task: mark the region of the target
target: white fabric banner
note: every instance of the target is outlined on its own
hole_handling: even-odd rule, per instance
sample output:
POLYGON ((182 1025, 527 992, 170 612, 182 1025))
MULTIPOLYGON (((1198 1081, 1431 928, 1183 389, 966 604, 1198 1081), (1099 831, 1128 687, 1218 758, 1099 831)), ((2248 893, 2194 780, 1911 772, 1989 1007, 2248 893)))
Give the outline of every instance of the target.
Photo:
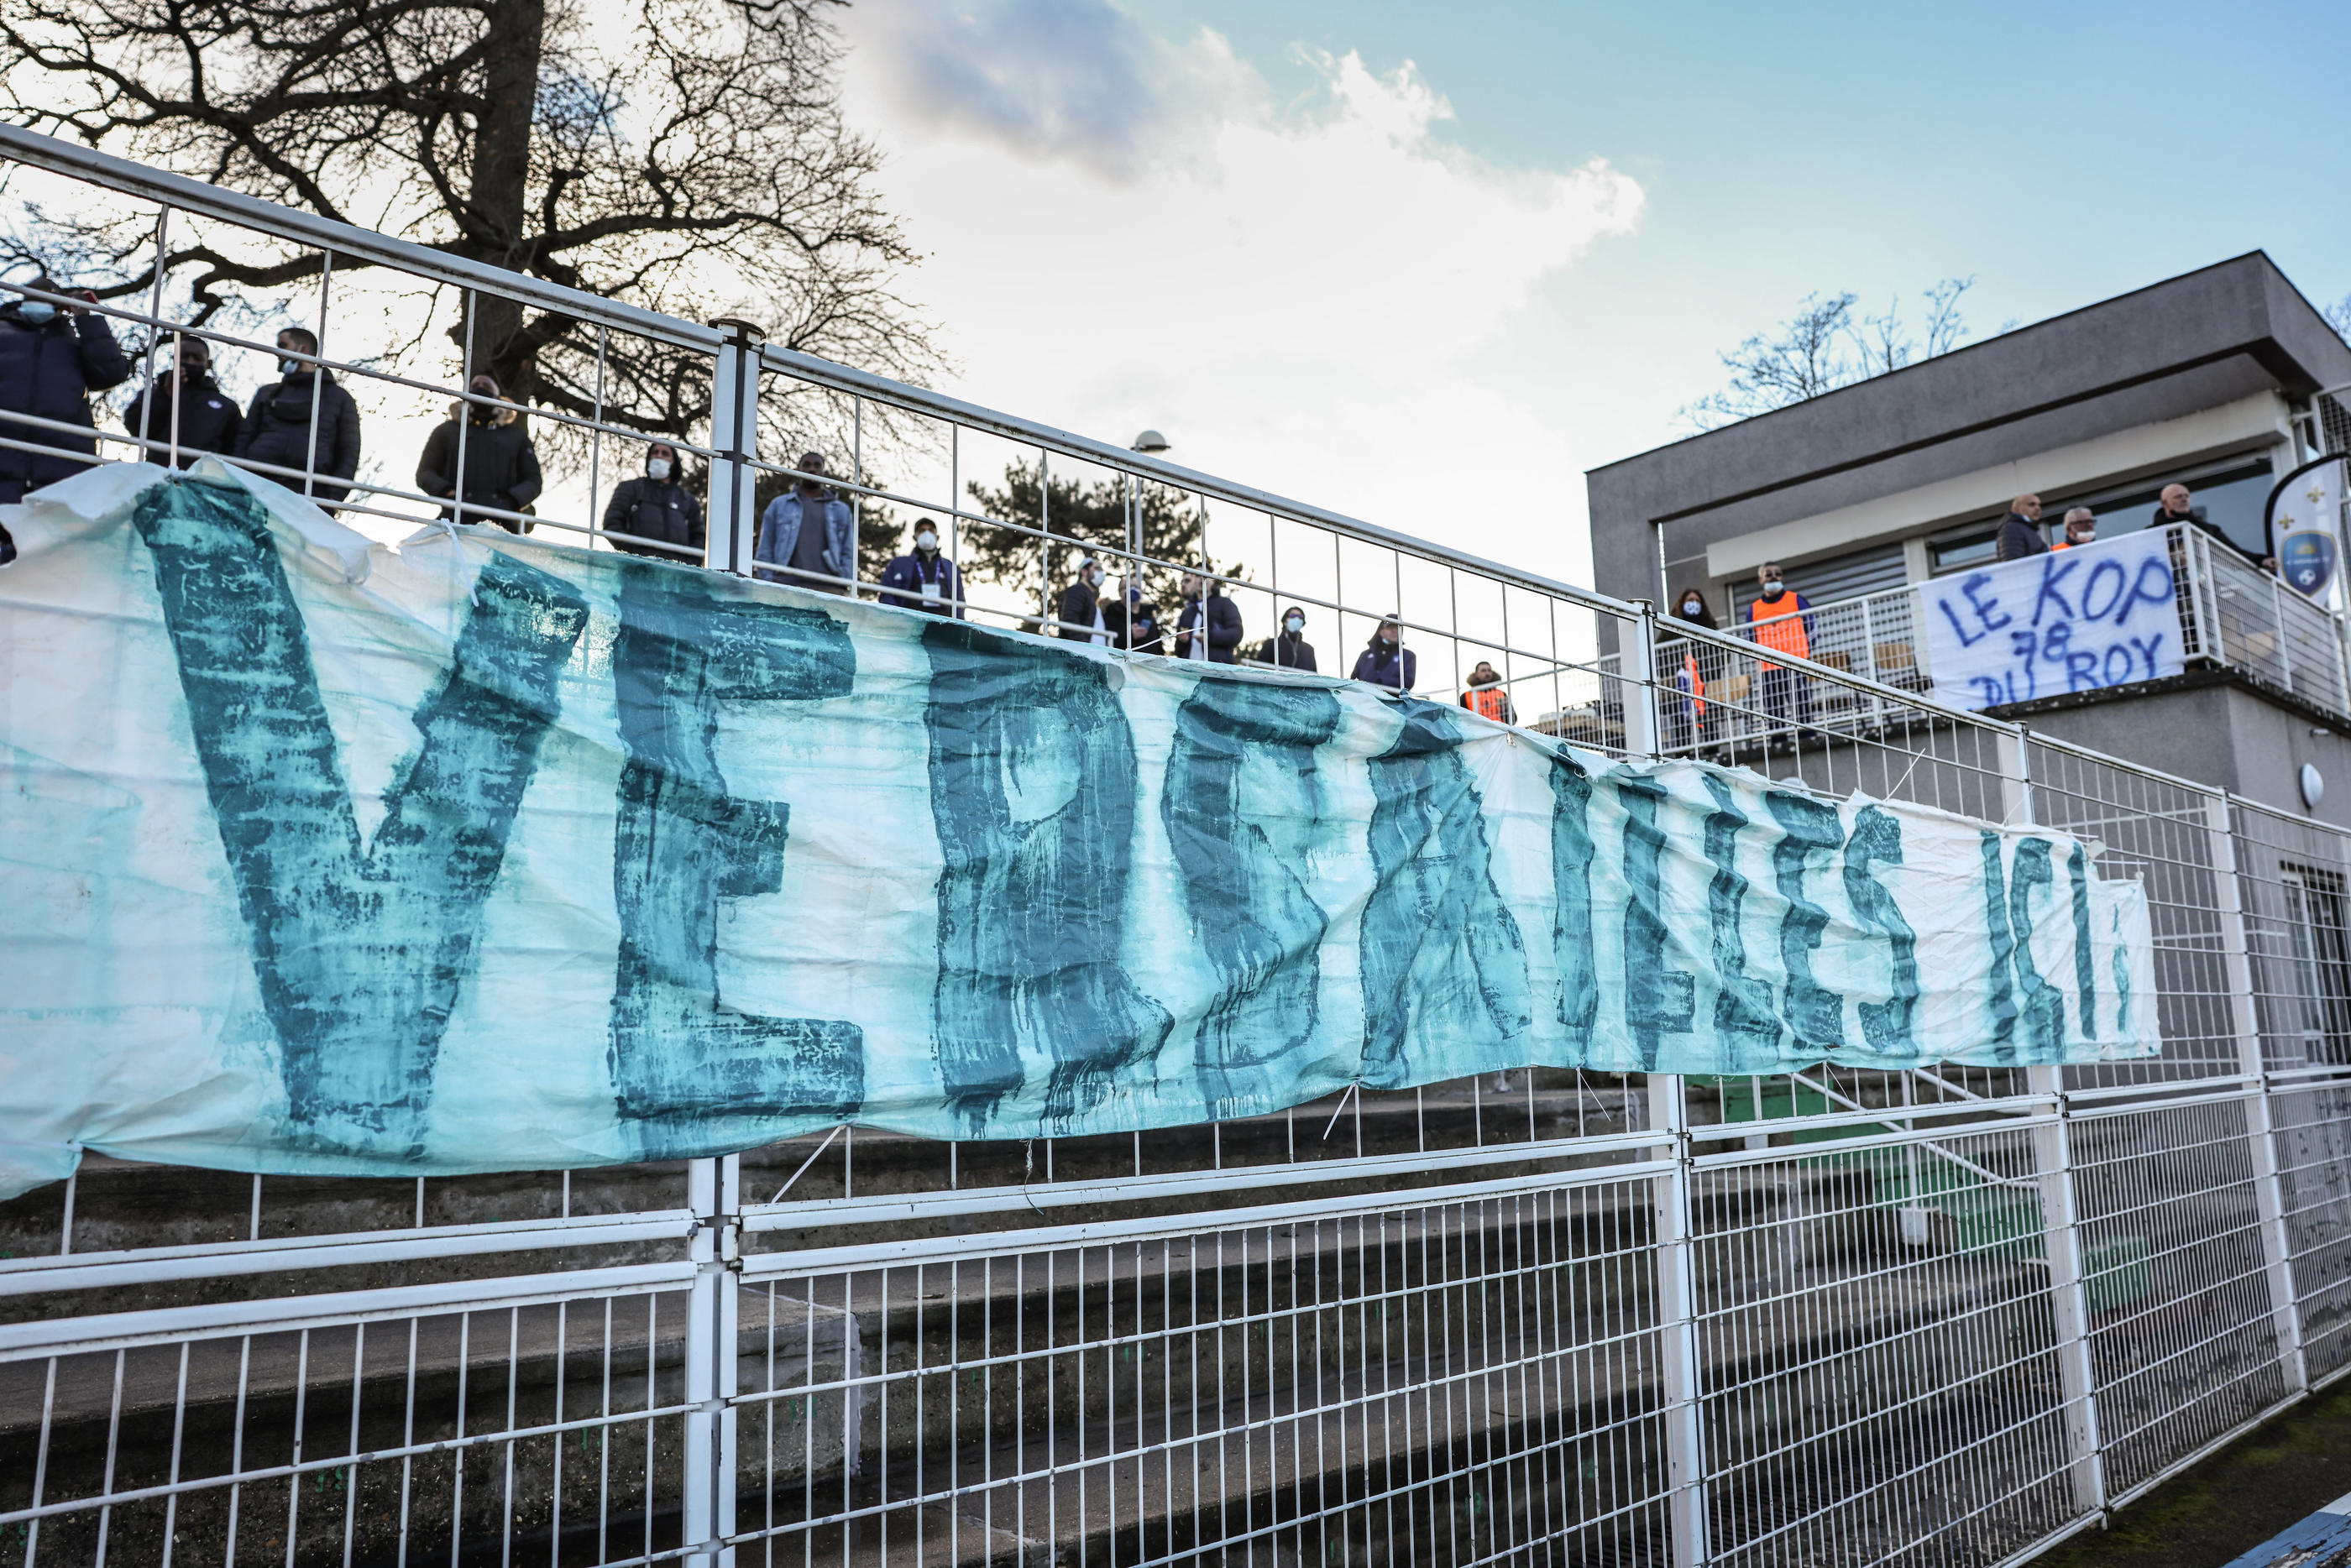
POLYGON ((2184 651, 2167 533, 2148 531, 1935 579, 1919 587, 1937 698, 1951 706, 1975 711, 2179 674, 2184 651))
POLYGON ((2338 454, 2307 464, 2294 473, 2276 492, 2270 520, 2272 545, 2283 580, 2307 597, 2323 602, 2328 597, 2340 561, 2339 524, 2345 495, 2345 458, 2338 454))
POLYGON ((845 1121, 944 1139, 1078 1136, 1263 1115, 1356 1085, 1395 1089, 1531 1064, 1622 1072, 1772 1074, 1808 1064, 2041 1064, 2145 1056, 2158 1042, 2148 908, 2138 883, 2095 874, 2096 846, 2058 831, 1997 827, 1905 803, 1833 798, 1697 763, 1626 763, 1353 681, 1122 653, 468 526, 380 548, 273 483, 237 478, 208 459, 183 479, 128 463, 90 471, 0 514, 24 552, 0 586, 0 1197, 70 1173, 81 1149, 237 1170, 384 1175, 571 1167, 726 1153, 845 1121))

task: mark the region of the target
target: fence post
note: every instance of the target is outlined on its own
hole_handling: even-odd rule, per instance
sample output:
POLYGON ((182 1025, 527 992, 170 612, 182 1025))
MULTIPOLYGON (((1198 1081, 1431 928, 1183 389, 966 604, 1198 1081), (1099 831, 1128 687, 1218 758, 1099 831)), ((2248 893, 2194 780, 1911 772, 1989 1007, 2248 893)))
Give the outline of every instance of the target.
MULTIPOLYGON (((2028 1090, 2055 1111, 2055 1122, 2032 1130, 2033 1158, 2041 1195, 2043 1240, 2047 1259, 2068 1452, 2076 1506, 2085 1513, 2105 1511, 2106 1499, 2094 1369, 2088 1342, 2089 1311, 2078 1221, 2075 1174, 2072 1162, 2070 1107, 2061 1066, 2041 1065, 2027 1067, 2028 1090)), ((2028 732, 2020 726, 1996 736, 2003 779, 2003 825, 2034 822, 2028 732)))
POLYGON ((738 1156, 689 1161, 689 1205, 697 1220, 689 1246, 697 1271, 690 1291, 686 1323, 684 1440, 683 1471, 683 1548, 708 1568, 734 1568, 735 1549, 718 1544, 735 1530, 738 1283, 741 1233, 738 1156))
POLYGON ((1619 672, 1625 748, 1628 755, 1646 760, 1657 757, 1661 738, 1658 699, 1655 678, 1655 658, 1657 631, 1654 608, 1646 600, 1635 600, 1636 615, 1621 627, 1619 672))
POLYGON ((1701 1568, 1711 1560, 1708 1496, 1705 1461, 1701 1374, 1697 1327, 1695 1231, 1687 1096, 1682 1075, 1650 1074, 1647 1082, 1650 1127, 1671 1139, 1664 1145, 1673 1162, 1671 1173, 1654 1181, 1654 1262, 1667 1469, 1667 1503, 1673 1568, 1701 1568))
POLYGON ((728 318, 712 323, 726 334, 714 361, 710 445, 714 452, 709 485, 706 566, 738 575, 750 575, 756 545, 757 446, 760 349, 765 329, 748 322, 728 318))
POLYGON ((2255 1005, 2242 886, 2237 863, 2231 798, 2222 792, 2207 798, 2207 822, 2225 978, 2241 1073, 2252 1085, 2246 1103, 2247 1129, 2264 1265, 2271 1300, 2273 1329, 2286 1385, 2292 1393, 2307 1389, 2308 1376, 2273 1127, 2270 1084, 2255 1005))

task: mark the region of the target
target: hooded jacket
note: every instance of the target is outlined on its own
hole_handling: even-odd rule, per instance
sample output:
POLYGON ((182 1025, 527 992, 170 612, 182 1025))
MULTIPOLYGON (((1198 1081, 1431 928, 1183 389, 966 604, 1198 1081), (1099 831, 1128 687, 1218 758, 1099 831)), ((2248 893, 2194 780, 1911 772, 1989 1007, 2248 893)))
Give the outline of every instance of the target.
POLYGON ((1352 673, 1352 679, 1392 690, 1409 691, 1416 682, 1416 655, 1400 643, 1384 651, 1375 634, 1359 656, 1352 673))
POLYGON ((15 448, 0 448, 0 502, 14 503, 28 492, 87 469, 97 449, 94 436, 78 436, 6 420, 4 413, 22 413, 95 431, 89 396, 128 380, 132 369, 102 315, 60 313, 44 324, 28 321, 21 316, 21 301, 0 309, 0 435, 62 451, 38 452, 15 448))
MULTIPOLYGON (((490 422, 471 421, 464 432, 464 502, 507 511, 519 511, 541 493, 542 477, 533 443, 511 410, 500 410, 490 422)), ((457 496, 456 468, 459 458, 459 421, 454 418, 436 427, 429 438, 415 475, 419 488, 429 495, 449 498, 457 496)), ((507 518, 477 519, 494 520, 511 533, 528 533, 533 524, 507 518)), ((455 507, 443 507, 442 517, 454 517, 455 507)))
POLYGON ((1256 657, 1260 661, 1279 668, 1317 672, 1318 669, 1314 649, 1299 635, 1293 635, 1285 631, 1265 640, 1259 647, 1256 657))
POLYGON ((204 453, 232 455, 243 423, 242 412, 208 373, 190 379, 183 389, 176 372, 165 371, 132 399, 123 416, 125 431, 163 445, 143 451, 144 460, 161 463, 168 460, 170 444, 174 441, 174 402, 177 406, 178 467, 189 468, 204 453))
POLYGON ((608 504, 601 524, 617 550, 687 565, 700 565, 692 556, 653 548, 635 541, 651 540, 700 553, 705 545, 705 522, 699 500, 675 481, 658 481, 643 474, 618 484, 608 504))
POLYGON ((294 475, 263 470, 263 476, 298 491, 304 486, 300 472, 315 462, 314 498, 325 504, 341 501, 349 494, 349 486, 324 483, 325 478, 349 480, 356 474, 360 454, 360 415, 351 395, 336 383, 330 371, 305 369, 256 390, 235 438, 233 455, 251 462, 292 471, 294 475), (315 446, 311 433, 314 380, 318 398, 315 446))

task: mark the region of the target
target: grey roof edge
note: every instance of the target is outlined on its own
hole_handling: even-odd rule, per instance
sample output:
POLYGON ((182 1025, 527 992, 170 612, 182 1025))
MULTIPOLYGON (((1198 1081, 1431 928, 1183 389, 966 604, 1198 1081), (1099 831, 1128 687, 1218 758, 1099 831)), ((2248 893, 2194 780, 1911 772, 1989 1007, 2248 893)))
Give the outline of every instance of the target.
MULTIPOLYGON (((2327 340, 2341 346, 2342 341, 2311 301, 2263 249, 2257 248, 2070 309, 1886 372, 1708 431, 1698 431, 1585 470, 1587 479, 1656 459, 1662 453, 1678 452, 1779 421, 1783 424, 1831 417, 1840 399, 1847 404, 1885 394, 1885 389, 1903 378, 1936 371, 1948 372, 1955 362, 2001 348, 2013 352, 2022 340, 2046 331, 2060 329, 2067 323, 2211 275, 2237 268, 2255 269, 2265 294, 2279 284, 2305 318, 2304 326, 2325 334, 2327 340)), ((2247 342, 2248 349, 2263 341, 2276 343, 2274 335, 2247 342)), ((2303 367, 2314 388, 2325 382, 2303 367)), ((2351 359, 2351 347, 2345 348, 2346 359, 2351 359)))

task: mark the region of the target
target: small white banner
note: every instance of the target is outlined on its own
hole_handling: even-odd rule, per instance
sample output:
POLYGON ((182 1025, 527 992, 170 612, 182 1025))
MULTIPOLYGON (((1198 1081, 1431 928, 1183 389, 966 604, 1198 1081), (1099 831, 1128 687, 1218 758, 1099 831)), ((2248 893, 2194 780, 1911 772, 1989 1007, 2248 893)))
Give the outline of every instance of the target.
POLYGON ((1975 711, 2179 674, 2184 655, 2167 532, 2153 530, 1937 579, 1920 587, 1937 697, 1951 706, 1975 711))

